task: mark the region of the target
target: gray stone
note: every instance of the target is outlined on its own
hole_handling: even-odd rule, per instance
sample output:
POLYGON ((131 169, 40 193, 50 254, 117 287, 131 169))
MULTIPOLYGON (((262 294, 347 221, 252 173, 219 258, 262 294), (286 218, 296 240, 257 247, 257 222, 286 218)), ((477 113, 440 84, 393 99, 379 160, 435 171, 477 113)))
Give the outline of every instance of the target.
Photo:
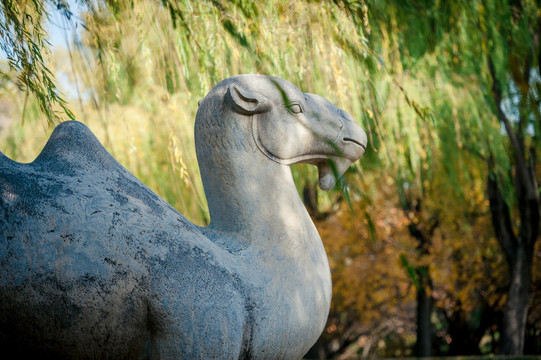
POLYGON ((201 101, 195 124, 196 149, 211 216, 211 226, 199 227, 191 223, 112 158, 86 126, 74 121, 62 123, 55 130, 38 158, 30 164, 17 163, 0 154, 0 345, 4 352, 41 358, 95 358, 272 359, 299 359, 315 342, 325 326, 331 298, 331 279, 326 255, 319 236, 296 191, 289 165, 302 162, 318 165, 320 187, 330 189, 338 176, 363 154, 367 137, 347 114, 319 96, 300 92, 295 86, 281 79, 258 75, 241 75, 222 81, 201 101))

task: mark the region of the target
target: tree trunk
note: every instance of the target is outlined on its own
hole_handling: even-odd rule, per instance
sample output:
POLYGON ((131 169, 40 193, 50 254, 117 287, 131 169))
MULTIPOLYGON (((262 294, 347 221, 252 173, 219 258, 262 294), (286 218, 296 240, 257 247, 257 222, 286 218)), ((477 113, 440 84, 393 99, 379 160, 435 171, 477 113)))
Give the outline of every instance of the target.
MULTIPOLYGON (((431 317, 433 306, 433 300, 431 292, 432 284, 428 266, 419 266, 415 267, 416 285, 416 296, 417 304, 416 319, 417 323, 415 353, 416 357, 427 357, 431 356, 432 334, 431 317)), ((439 226, 439 220, 437 215, 434 215, 427 220, 424 220, 421 227, 417 221, 413 221, 415 217, 422 218, 422 200, 419 198, 412 199, 408 194, 399 188, 399 194, 401 197, 402 206, 406 214, 412 213, 417 214, 409 220, 411 221, 408 227, 410 235, 417 240, 417 252, 422 257, 429 255, 432 242, 432 237, 436 228, 439 226)))
MULTIPOLYGON (((521 219, 519 236, 514 235, 509 209, 500 190, 496 177, 493 173, 488 179, 488 192, 493 224, 497 238, 506 256, 509 267, 510 279, 507 302, 505 306, 500 342, 500 354, 513 355, 523 355, 524 343, 532 274, 533 254, 534 244, 538 234, 539 219, 538 201, 528 202, 527 206, 523 203, 520 211, 521 219)), ((519 194, 524 189, 516 189, 519 194)))
POLYGON ((427 267, 421 267, 417 269, 417 273, 419 281, 419 285, 417 289, 417 329, 416 333, 417 337, 416 346, 416 357, 427 357, 431 356, 431 318, 433 302, 431 295, 427 291, 430 287, 430 279, 427 267))
POLYGON ((507 302, 505 306, 503 321, 503 325, 500 349, 500 354, 519 355, 523 353, 529 300, 530 296, 530 287, 532 272, 532 252, 528 253, 524 246, 519 246, 516 250, 515 258, 509 263, 511 275, 507 302))

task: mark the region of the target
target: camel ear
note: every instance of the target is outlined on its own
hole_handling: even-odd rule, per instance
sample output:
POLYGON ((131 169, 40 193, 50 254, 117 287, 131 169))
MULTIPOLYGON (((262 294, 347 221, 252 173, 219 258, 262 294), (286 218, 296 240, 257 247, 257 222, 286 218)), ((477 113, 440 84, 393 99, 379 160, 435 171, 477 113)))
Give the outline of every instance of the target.
POLYGON ((225 96, 225 100, 235 112, 246 115, 249 115, 263 113, 271 109, 271 101, 261 94, 248 90, 240 88, 235 85, 230 85, 225 96))

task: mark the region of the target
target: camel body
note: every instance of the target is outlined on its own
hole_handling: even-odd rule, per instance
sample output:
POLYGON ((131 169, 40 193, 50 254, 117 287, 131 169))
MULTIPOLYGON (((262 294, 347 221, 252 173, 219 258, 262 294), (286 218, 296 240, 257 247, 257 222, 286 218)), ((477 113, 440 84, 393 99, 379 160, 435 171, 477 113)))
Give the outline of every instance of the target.
POLYGON ((219 84, 202 100, 196 121, 196 147, 211 216, 210 227, 198 227, 190 222, 112 158, 86 126, 74 121, 59 124, 37 160, 29 164, 17 163, 0 154, 0 345, 17 353, 45 358, 79 358, 300 359, 316 341, 324 327, 330 305, 331 285, 328 263, 320 238, 298 195, 288 165, 303 161, 320 167, 320 185, 329 186, 329 159, 347 159, 338 163, 339 172, 362 155, 367 137, 341 111, 314 95, 304 94, 284 80, 256 75, 245 75, 226 80, 219 84), (288 128, 294 122, 279 124, 286 119, 304 122, 303 117, 320 115, 328 108, 342 119, 323 132, 331 134, 323 139, 317 132, 306 132, 308 123, 288 128), (325 142, 346 138, 343 153, 325 142), (270 121, 289 129, 286 133, 274 130, 270 121), (289 144, 284 136, 293 138, 289 144))

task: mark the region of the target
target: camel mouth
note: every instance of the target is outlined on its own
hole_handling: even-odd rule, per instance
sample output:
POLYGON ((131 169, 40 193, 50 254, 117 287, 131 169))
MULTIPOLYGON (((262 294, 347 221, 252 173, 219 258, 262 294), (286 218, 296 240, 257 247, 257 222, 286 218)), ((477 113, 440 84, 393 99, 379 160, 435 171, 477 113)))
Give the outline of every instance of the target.
POLYGON ((353 162, 352 160, 342 157, 331 156, 314 164, 318 169, 319 187, 323 190, 329 190, 333 188, 338 180, 345 172, 350 166, 353 162))
POLYGON ((366 143, 362 143, 362 142, 352 138, 346 137, 344 137, 343 140, 345 142, 350 142, 355 144, 359 146, 364 150, 362 151, 366 151, 366 143))

